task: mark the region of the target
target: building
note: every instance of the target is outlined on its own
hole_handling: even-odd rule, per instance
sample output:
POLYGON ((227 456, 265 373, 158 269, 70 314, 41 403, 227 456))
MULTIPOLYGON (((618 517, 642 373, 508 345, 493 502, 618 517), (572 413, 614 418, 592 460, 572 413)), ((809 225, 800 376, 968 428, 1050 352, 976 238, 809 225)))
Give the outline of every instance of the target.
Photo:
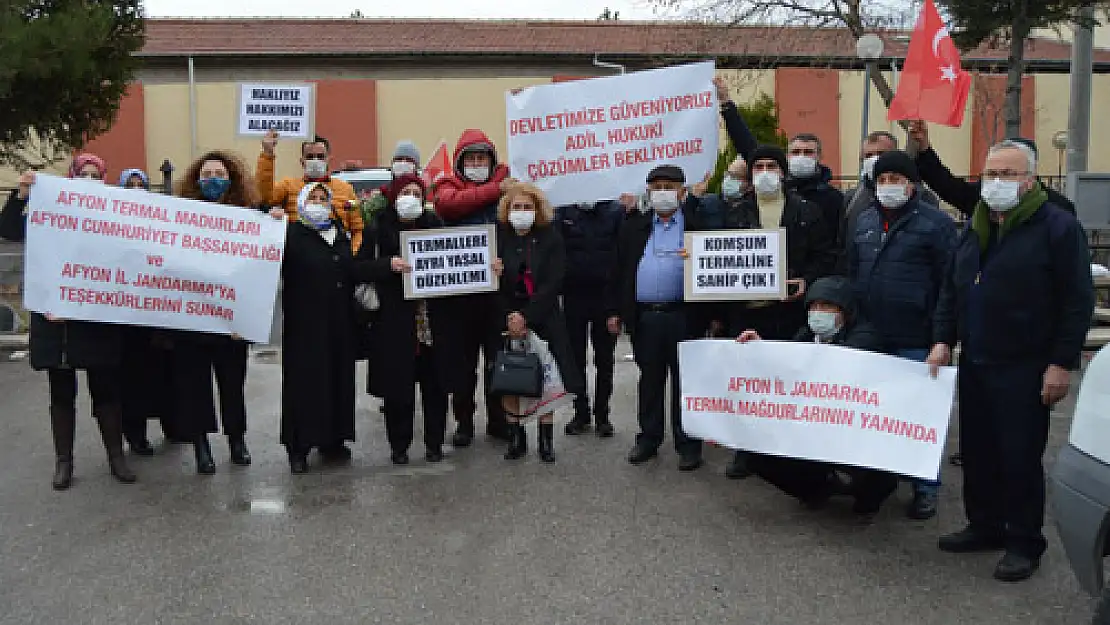
MULTIPOLYGON (((142 67, 111 129, 87 147, 107 158, 113 178, 125 167, 141 166, 154 173, 167 159, 180 173, 192 157, 212 148, 236 149, 252 163, 260 148, 257 140, 236 137, 237 83, 315 81, 317 93, 316 131, 333 144, 333 167, 349 159, 369 165, 386 163, 398 139, 414 139, 427 159, 441 139, 452 145, 462 129, 474 126, 486 130, 501 149, 505 144, 504 92, 515 88, 614 73, 613 63, 634 70, 713 57, 733 88, 736 101, 745 102, 763 92, 775 98, 786 133, 814 132, 825 140, 825 160, 838 175, 857 173, 864 90, 863 63, 855 57, 853 38, 844 30, 770 27, 727 27, 685 23, 330 19, 149 19, 142 67)), ((963 58, 975 77, 963 128, 935 128, 934 141, 945 162, 957 173, 975 173, 987 146, 1001 136, 1005 49, 983 48, 963 58)), ((1023 82, 1023 134, 1035 138, 1041 147, 1041 174, 1056 175, 1061 157, 1052 150, 1052 135, 1067 128, 1070 47, 1067 42, 1042 37, 1028 43, 1029 73, 1023 82)), ((1110 49, 1096 50, 1092 111, 1110 108, 1110 49)), ((278 175, 298 175, 299 142, 287 141, 278 146, 278 175)), ((1110 142, 1091 140, 1090 169, 1110 171, 1110 142)), ((878 95, 871 91, 869 129, 894 129, 878 95)), ((902 59, 909 38, 903 33, 887 36, 886 55, 902 59)), ((1093 119, 1092 140, 1103 135, 1103 120, 1093 119)), ((14 184, 14 172, 3 172, 0 187, 14 184)))

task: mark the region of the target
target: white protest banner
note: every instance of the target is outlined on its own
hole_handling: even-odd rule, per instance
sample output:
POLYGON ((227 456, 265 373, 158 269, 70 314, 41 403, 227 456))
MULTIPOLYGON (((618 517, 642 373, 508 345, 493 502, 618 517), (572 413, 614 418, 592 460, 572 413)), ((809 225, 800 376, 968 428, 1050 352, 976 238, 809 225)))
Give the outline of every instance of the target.
POLYGON ((491 224, 401 232, 401 242, 402 258, 412 266, 413 270, 405 275, 403 282, 405 299, 417 299, 493 291, 498 289, 498 280, 492 270, 492 263, 496 256, 496 227, 491 224))
POLYGON ((269 130, 275 130, 284 138, 306 140, 313 137, 315 98, 314 86, 310 83, 274 84, 243 83, 239 85, 237 134, 241 136, 254 137, 264 136, 269 130))
POLYGON ((811 343, 757 341, 741 344, 731 340, 699 340, 682 342, 679 347, 683 428, 688 434, 733 448, 774 455, 808 459, 879 469, 925 479, 936 479, 952 409, 956 372, 954 367, 943 367, 936 379, 930 378, 926 364, 900 358, 835 346, 811 343))
POLYGON ((536 184, 555 205, 619 198, 621 194, 644 189, 648 172, 657 165, 670 164, 682 167, 690 184, 698 181, 715 168, 718 140, 718 109, 713 85, 714 63, 704 62, 607 77, 530 87, 506 96, 509 165, 513 176, 536 184))
POLYGON ((77 179, 67 179, 38 174, 32 187, 28 205, 25 257, 25 308, 64 319, 95 321, 239 335, 254 342, 268 342, 284 246, 286 223, 254 210, 196 201, 77 179))
POLYGON ((786 231, 782 228, 767 230, 735 230, 685 233, 685 246, 688 257, 685 267, 685 301, 773 300, 786 298, 786 231))

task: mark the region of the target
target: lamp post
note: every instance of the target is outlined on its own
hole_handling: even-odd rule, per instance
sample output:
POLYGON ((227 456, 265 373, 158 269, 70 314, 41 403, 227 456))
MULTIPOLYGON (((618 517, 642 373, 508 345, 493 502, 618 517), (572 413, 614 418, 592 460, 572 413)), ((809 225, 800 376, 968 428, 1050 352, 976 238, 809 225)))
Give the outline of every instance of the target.
POLYGON ((1065 152, 1068 147, 1068 131, 1059 131, 1053 134, 1051 141, 1053 146, 1058 152, 1058 179, 1062 179, 1063 175, 1063 165, 1065 152))
POLYGON ((884 45, 882 39, 876 35, 871 33, 861 36, 856 42, 856 56, 865 62, 865 78, 861 128, 861 144, 866 137, 868 133, 871 86, 871 73, 875 65, 875 61, 882 56, 884 45))

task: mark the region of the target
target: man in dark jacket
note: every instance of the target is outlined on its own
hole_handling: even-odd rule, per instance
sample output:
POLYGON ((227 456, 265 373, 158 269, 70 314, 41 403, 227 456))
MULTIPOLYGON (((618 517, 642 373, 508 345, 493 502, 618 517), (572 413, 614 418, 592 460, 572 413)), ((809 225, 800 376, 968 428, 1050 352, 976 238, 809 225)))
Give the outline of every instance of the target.
POLYGON ((1077 369, 1093 313, 1094 297, 1086 235, 1074 216, 1053 202, 1036 178, 1036 154, 1021 142, 1005 141, 990 149, 983 172, 982 201, 975 209, 956 246, 943 283, 934 321, 935 345, 926 361, 934 368, 948 363, 957 340, 962 343, 958 381, 960 444, 964 460, 964 501, 968 527, 939 539, 940 550, 955 553, 1006 550, 993 575, 1001 581, 1023 581, 1035 572, 1046 546, 1043 534, 1045 487, 1042 462, 1052 406, 1068 394, 1071 370, 1077 369))
POLYGON ((612 284, 607 302, 608 330, 616 336, 622 323, 630 334, 635 359, 640 371, 637 396, 640 432, 628 457, 630 464, 641 464, 656 456, 665 437, 666 411, 665 393, 669 376, 671 391, 671 428, 681 471, 694 471, 703 464, 701 441, 687 436, 682 427, 678 362, 678 343, 699 335, 699 308, 684 302, 684 232, 701 229, 697 218, 698 199, 684 189, 685 175, 681 168, 665 164, 652 170, 647 177, 650 211, 630 213, 623 223, 619 235, 612 284))
MULTIPOLYGON (((945 267, 956 238, 955 223, 946 213, 922 200, 918 173, 911 157, 895 149, 880 156, 874 166, 877 199, 859 215, 846 249, 847 270, 860 302, 862 316, 876 327, 884 342, 884 351, 892 355, 924 362, 931 345, 933 316, 945 267)), ((925 520, 936 515, 938 480, 914 480, 914 498, 907 512, 910 519, 925 520)))
MULTIPOLYGON (((861 165, 858 186, 845 193, 846 203, 845 215, 839 241, 841 249, 845 249, 851 243, 850 234, 855 232, 855 223, 861 213, 872 205, 875 199, 875 184, 874 167, 879 157, 888 152, 899 149, 898 139, 888 131, 874 131, 863 140, 860 151, 861 165)), ((916 192, 920 201, 939 208, 939 199, 923 185, 917 185, 916 192)))
POLYGON ((830 184, 832 173, 828 167, 821 163, 822 149, 821 141, 816 135, 804 133, 795 136, 790 142, 787 150, 789 166, 788 188, 802 196, 806 200, 820 207, 823 218, 822 228, 827 230, 826 236, 831 236, 832 240, 838 240, 845 210, 845 200, 842 192, 830 184))
MULTIPOLYGON (((728 326, 733 335, 743 329, 754 329, 769 340, 788 340, 804 322, 805 310, 802 301, 808 285, 834 271, 837 257, 835 229, 825 228, 825 217, 820 207, 785 189, 783 182, 788 164, 784 152, 776 146, 760 146, 752 152, 751 168, 751 190, 738 197, 726 198, 724 229, 781 228, 786 229, 788 282, 791 293, 786 301, 766 301, 742 302, 726 306, 728 326)), ((738 480, 748 475, 745 463, 746 452, 737 452, 726 470, 726 477, 738 480)))
MULTIPOLYGON (((944 165, 930 143, 927 125, 923 120, 911 121, 909 136, 919 144, 920 148, 916 158, 919 171, 924 182, 932 188, 942 200, 951 205, 969 218, 980 202, 981 182, 969 182, 953 175, 949 169, 944 165)), ((1052 204, 1069 212, 1074 215, 1076 211, 1075 206, 1067 197, 1042 183, 1041 185, 1052 204)), ((1023 138, 1014 138, 1010 140, 1024 144, 1037 157, 1036 142, 1023 138)))
MULTIPOLYGON (((616 201, 600 201, 593 203, 557 207, 554 226, 560 231, 566 250, 566 271, 563 283, 563 305, 573 357, 585 380, 588 342, 592 342, 596 376, 594 406, 598 437, 611 437, 614 431, 610 419, 610 400, 613 390, 615 338, 606 327, 605 301, 611 285, 610 269, 615 261, 618 235, 624 218, 624 208, 616 201)), ((591 424, 590 399, 586 392, 575 397, 575 418, 564 428, 567 435, 575 435, 588 432, 591 424)))
MULTIPOLYGON (((897 486, 897 476, 886 472, 858 467, 840 467, 824 462, 751 453, 748 462, 752 471, 788 494, 798 498, 811 508, 821 507, 832 496, 845 489, 835 471, 839 470, 851 476, 851 484, 847 491, 855 498, 854 512, 870 519, 897 486)), ((832 344, 867 351, 881 351, 882 337, 869 325, 860 321, 855 313, 854 295, 851 283, 845 277, 832 276, 818 279, 808 290, 805 298, 807 320, 792 338, 799 342, 832 344)), ((747 329, 736 340, 743 342, 764 339, 756 330, 747 329)))

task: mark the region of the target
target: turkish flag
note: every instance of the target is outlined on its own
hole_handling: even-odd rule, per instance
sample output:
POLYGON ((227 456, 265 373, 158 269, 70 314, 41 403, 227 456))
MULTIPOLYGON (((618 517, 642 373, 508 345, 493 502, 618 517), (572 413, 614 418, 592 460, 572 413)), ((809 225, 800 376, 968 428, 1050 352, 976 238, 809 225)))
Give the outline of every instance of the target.
POLYGON ((436 183, 441 177, 452 174, 453 168, 451 161, 446 141, 441 142, 426 165, 423 171, 423 177, 426 183, 430 185, 436 183))
POLYGON ((903 70, 900 74, 896 94, 889 107, 888 120, 913 120, 920 119, 955 127, 962 124, 972 76, 962 69, 959 53, 932 0, 926 0, 911 37, 903 70))

